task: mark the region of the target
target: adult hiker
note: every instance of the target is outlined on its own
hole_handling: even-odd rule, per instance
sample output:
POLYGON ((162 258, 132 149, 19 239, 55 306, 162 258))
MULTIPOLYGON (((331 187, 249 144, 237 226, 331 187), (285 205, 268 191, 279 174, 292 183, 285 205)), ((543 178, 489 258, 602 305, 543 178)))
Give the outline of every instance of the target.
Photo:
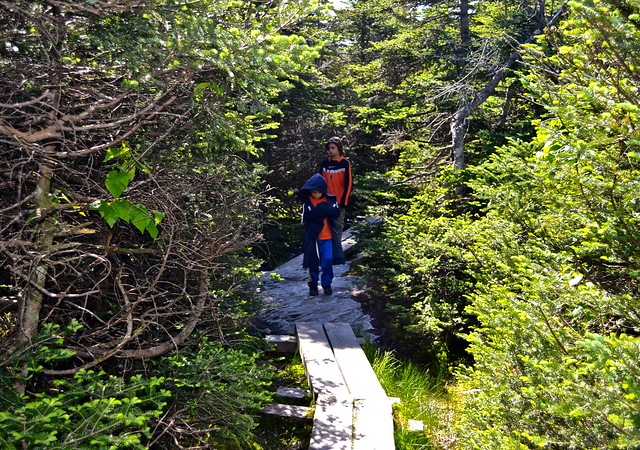
POLYGON ((328 194, 336 196, 340 210, 340 214, 336 222, 338 236, 341 242, 345 221, 346 213, 346 209, 348 205, 353 187, 351 165, 349 161, 345 156, 342 140, 338 137, 332 137, 324 144, 329 156, 321 161, 319 172, 328 184, 328 194))

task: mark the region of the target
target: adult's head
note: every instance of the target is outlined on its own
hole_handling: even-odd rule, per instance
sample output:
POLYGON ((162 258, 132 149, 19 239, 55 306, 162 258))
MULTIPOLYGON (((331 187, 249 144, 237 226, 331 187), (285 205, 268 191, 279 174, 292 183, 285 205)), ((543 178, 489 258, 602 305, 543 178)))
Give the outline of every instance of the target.
POLYGON ((340 156, 344 156, 344 152, 342 140, 339 137, 335 136, 329 139, 325 144, 325 148, 330 154, 330 148, 333 144, 337 148, 339 155, 340 156))

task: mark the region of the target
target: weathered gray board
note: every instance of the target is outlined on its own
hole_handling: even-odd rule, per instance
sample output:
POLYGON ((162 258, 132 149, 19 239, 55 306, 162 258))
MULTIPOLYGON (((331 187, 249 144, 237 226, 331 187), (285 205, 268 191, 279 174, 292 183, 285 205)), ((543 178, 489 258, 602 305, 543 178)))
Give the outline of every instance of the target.
POLYGON ((384 390, 350 326, 344 323, 325 323, 324 328, 332 346, 335 357, 354 403, 354 450, 386 450, 395 448, 393 418, 391 401, 384 390))
POLYGON ((315 450, 351 450, 352 431, 353 404, 349 399, 349 392, 343 379, 333 353, 331 346, 321 323, 302 323, 296 323, 296 329, 300 353, 307 376, 308 382, 316 403, 311 439, 309 448, 315 450))
POLYGON ((268 415, 282 417, 302 419, 311 419, 312 408, 307 406, 292 405, 282 404, 273 404, 271 403, 266 405, 263 411, 263 414, 268 415))
POLYGON ((345 323, 325 323, 324 328, 333 351, 334 355, 351 396, 355 399, 374 398, 384 398, 388 403, 388 398, 358 341, 350 325, 345 323))
POLYGON ((390 401, 376 377, 349 324, 340 323, 296 322, 299 349, 316 405, 310 450, 393 450, 395 447, 393 439, 393 421, 390 401))
POLYGON ((342 399, 349 398, 349 392, 341 373, 331 346, 322 324, 315 322, 296 322, 296 330, 301 358, 306 371, 308 382, 314 398, 321 396, 331 396, 342 399))

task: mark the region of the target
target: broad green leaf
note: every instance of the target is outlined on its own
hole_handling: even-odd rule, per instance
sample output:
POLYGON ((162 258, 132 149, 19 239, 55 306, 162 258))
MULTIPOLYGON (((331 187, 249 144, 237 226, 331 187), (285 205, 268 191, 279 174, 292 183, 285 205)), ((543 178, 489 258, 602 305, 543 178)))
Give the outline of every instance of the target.
POLYGON ((118 199, 111 204, 114 209, 116 215, 121 219, 129 223, 132 217, 132 212, 137 208, 128 201, 124 199, 118 199))
POLYGON ((97 209, 101 215, 101 216, 108 224, 112 229, 115 224, 119 218, 119 216, 116 210, 113 206, 112 203, 103 201, 104 202, 98 202, 93 204, 92 207, 93 209, 97 209))
POLYGON ((157 238, 159 232, 156 226, 153 222, 151 222, 147 225, 146 229, 149 233, 152 238, 155 239, 157 238))
POLYGON ((131 179, 131 174, 115 170, 109 173, 106 178, 105 184, 107 188, 112 195, 115 199, 119 198, 128 186, 131 179))
POLYGON ((130 149, 127 145, 123 143, 121 147, 110 148, 108 149, 103 162, 107 162, 113 159, 126 157, 130 154, 130 149))
POLYGON ((150 215, 148 209, 141 207, 135 207, 131 209, 131 222, 142 234, 150 224, 153 224, 153 220, 150 215))

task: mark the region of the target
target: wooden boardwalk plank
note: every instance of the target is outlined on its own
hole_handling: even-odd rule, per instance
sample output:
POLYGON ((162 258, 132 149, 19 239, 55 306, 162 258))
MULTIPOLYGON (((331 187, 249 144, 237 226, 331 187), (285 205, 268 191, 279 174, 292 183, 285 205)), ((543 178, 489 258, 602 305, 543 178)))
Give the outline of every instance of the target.
POLYGON ((295 336, 285 335, 266 335, 265 338, 268 343, 272 344, 273 350, 277 352, 290 353, 295 353, 297 346, 297 341, 295 336))
POLYGON ((353 403, 349 400, 337 400, 331 396, 321 396, 317 399, 309 450, 352 450, 352 441, 353 403))
POLYGON ((299 349, 308 380, 309 385, 315 399, 321 396, 331 396, 337 399, 346 399, 348 396, 348 390, 339 369, 329 342, 321 323, 303 322, 298 322, 296 325, 296 332, 298 337, 299 349))
POLYGON ((391 402, 387 399, 378 397, 371 399, 359 399, 354 401, 354 437, 353 450, 395 450, 393 416, 391 402))
POLYGON ((287 398, 295 399, 297 400, 301 400, 310 395, 310 391, 306 389, 299 388, 283 387, 279 387, 276 392, 276 396, 287 398))
POLYGON ((353 450, 391 450, 395 449, 392 402, 385 392, 349 324, 343 323, 325 323, 324 328, 331 344, 342 375, 353 399, 355 399, 353 428, 354 432, 353 450))
POLYGON ((310 450, 393 450, 395 446, 391 401, 380 384, 350 325, 345 323, 319 323, 304 322, 296 324, 299 349, 316 405, 310 445, 310 450))
POLYGON ((292 405, 282 404, 271 404, 267 404, 263 410, 263 414, 267 415, 290 418, 305 419, 312 419, 312 408, 307 406, 292 405))
POLYGON ((340 369, 342 375, 351 394, 355 399, 376 398, 383 398, 389 400, 366 356, 359 343, 350 325, 346 323, 325 323, 324 327, 340 369))

